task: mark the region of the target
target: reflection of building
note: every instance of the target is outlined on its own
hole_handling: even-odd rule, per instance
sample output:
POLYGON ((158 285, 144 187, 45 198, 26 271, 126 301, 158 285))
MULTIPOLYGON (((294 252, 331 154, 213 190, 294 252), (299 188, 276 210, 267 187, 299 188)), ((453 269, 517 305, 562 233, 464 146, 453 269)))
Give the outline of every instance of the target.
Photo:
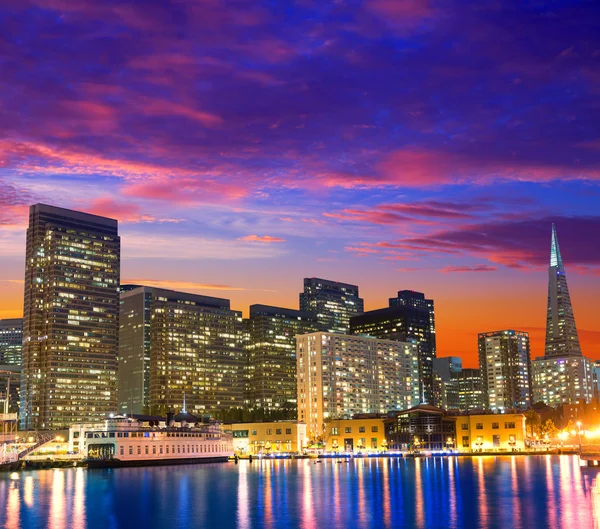
POLYGON ((275 422, 245 423, 238 423, 224 426, 226 430, 232 430, 234 450, 236 454, 246 455, 289 453, 295 453, 302 452, 307 446, 306 425, 295 421, 279 421, 275 422))
POLYGON ((317 278, 304 278, 304 292, 300 294, 300 310, 313 313, 316 317, 320 330, 327 332, 348 333, 350 317, 364 313, 364 301, 359 296, 358 286, 317 278))
POLYGON ((120 262, 120 241, 116 220, 41 204, 31 206, 27 236, 24 299, 23 345, 23 374, 21 388, 21 425, 23 429, 57 429, 79 421, 101 420, 116 409, 117 360, 120 262))
POLYGON ((21 366, 22 362, 23 323, 23 318, 16 318, 14 319, 8 319, 0 320, 0 365, 14 365, 21 366))
POLYGON ((513 409, 526 409, 531 405, 530 350, 528 333, 511 330, 503 330, 479 334, 478 338, 479 362, 483 384, 484 400, 486 407, 495 412, 501 412, 513 409))
POLYGON ((371 336, 381 339, 394 340, 402 342, 413 342, 418 344, 420 389, 421 398, 426 402, 433 403, 433 360, 436 356, 436 342, 434 304, 433 300, 425 298, 424 294, 407 290, 399 291, 397 297, 389 299, 389 307, 367 312, 350 320, 350 334, 371 336))
POLYGON ((218 410, 243 407, 245 354, 242 345, 242 321, 240 312, 231 310, 229 300, 150 287, 137 287, 121 294, 121 322, 119 356, 119 412, 140 413, 147 401, 150 413, 159 414, 184 409, 184 405, 190 413, 200 415, 218 410))
POLYGON ((569 356, 567 357, 541 357, 533 361, 533 403, 543 402, 549 406, 554 407, 564 404, 576 403, 581 400, 589 403, 594 397, 593 370, 592 360, 582 356, 569 356))
POLYGON ((552 229, 549 274, 545 357, 536 358, 532 363, 533 385, 533 402, 543 402, 549 406, 575 403, 582 399, 589 403, 594 396, 594 376, 592 360, 582 356, 563 262, 554 225, 552 229))
POLYGON ((390 413, 390 418, 386 419, 386 435, 390 450, 413 450, 436 451, 447 449, 453 449, 455 445, 455 419, 448 416, 442 409, 426 404, 421 404, 415 407, 398 412, 390 413))
POLYGON ((387 449, 387 441, 385 436, 384 419, 380 416, 368 417, 370 416, 356 416, 356 418, 350 419, 336 419, 326 422, 325 433, 323 437, 324 447, 325 451, 342 452, 372 452, 381 451, 387 449))
POLYGON ((455 417, 456 421, 457 450, 462 451, 504 451, 523 450, 526 434, 526 421, 524 414, 479 414, 477 415, 461 415, 455 417))
POLYGON ((383 413, 395 409, 404 409, 419 402, 418 373, 418 356, 416 344, 356 336, 320 332, 297 336, 298 397, 298 419, 307 424, 309 436, 314 439, 323 435, 325 421, 340 418, 347 418, 360 413, 383 413))
POLYGON ((288 410, 290 417, 297 417, 296 335, 318 331, 315 316, 311 313, 295 310, 262 305, 251 305, 249 319, 245 320, 248 339, 246 347, 248 354, 248 376, 246 400, 251 408, 257 407, 272 410, 288 410))

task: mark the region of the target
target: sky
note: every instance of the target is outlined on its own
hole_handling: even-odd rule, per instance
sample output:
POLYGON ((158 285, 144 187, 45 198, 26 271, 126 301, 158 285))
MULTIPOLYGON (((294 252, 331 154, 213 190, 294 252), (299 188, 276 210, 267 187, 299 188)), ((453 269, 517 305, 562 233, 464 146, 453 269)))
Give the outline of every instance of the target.
POLYGON ((233 308, 247 312, 250 304, 261 303, 297 308, 303 277, 319 277, 358 284, 367 309, 383 308, 399 289, 416 289, 435 299, 438 356, 462 356, 465 367, 477 365, 477 333, 508 328, 529 331, 533 358, 543 353, 551 224, 556 224, 584 355, 600 360, 600 34, 598 1, 528 0, 336 0, 332 1, 184 0, 2 0, 0 8, 0 318, 22 315, 25 236, 29 204, 41 202, 117 218, 122 239, 121 280, 229 298, 233 308))

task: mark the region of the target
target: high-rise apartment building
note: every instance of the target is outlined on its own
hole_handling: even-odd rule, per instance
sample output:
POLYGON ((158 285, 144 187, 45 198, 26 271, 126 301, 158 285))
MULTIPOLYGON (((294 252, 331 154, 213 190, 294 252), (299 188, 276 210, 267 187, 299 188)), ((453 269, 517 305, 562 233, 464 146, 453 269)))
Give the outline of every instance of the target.
POLYGON ((543 402, 550 406, 557 406, 563 404, 574 404, 582 400, 589 402, 594 397, 593 384, 593 361, 582 356, 574 315, 569 293, 564 265, 557 238, 556 228, 552 224, 548 292, 545 351, 545 356, 537 358, 532 362, 533 388, 533 402, 543 402))
POLYGON ((297 391, 296 336, 318 331, 316 316, 309 312, 257 304, 250 306, 249 318, 245 321, 247 336, 246 348, 248 353, 248 365, 246 401, 249 407, 287 413, 289 418, 297 418, 297 391))
POLYGON ((344 283, 317 278, 304 278, 304 292, 300 294, 300 310, 313 313, 316 317, 320 331, 329 332, 348 333, 350 317, 364 313, 364 301, 359 296, 358 286, 344 283))
POLYGON ((433 360, 436 356, 436 344, 434 302, 430 299, 426 299, 423 293, 408 290, 398 291, 398 296, 389 300, 389 307, 367 312, 350 320, 350 334, 371 336, 381 339, 395 340, 403 342, 413 342, 418 345, 419 355, 419 374, 421 399, 425 402, 432 403, 434 399, 433 390, 433 360))
POLYGON ((49 429, 64 428, 77 421, 98 422, 116 410, 116 394, 120 261, 120 243, 117 220, 41 204, 31 206, 27 233, 22 360, 23 370, 21 389, 21 426, 25 429, 49 429))
POLYGON ((594 373, 593 362, 589 359, 582 356, 572 355, 561 357, 546 357, 538 358, 533 361, 533 403, 543 402, 549 406, 556 407, 562 404, 575 404, 581 401, 590 402, 594 397, 594 373))
POLYGON ((142 286, 125 290, 121 293, 121 314, 119 360, 119 410, 126 413, 147 412, 161 415, 169 411, 179 411, 185 407, 190 414, 201 415, 243 406, 245 355, 242 343, 243 328, 241 312, 231 310, 229 300, 150 287, 142 286))
POLYGON ((319 332, 297 336, 298 408, 298 420, 307 424, 309 436, 313 439, 323 435, 325 420, 340 418, 349 418, 358 413, 381 413, 409 408, 419 402, 418 366, 418 349, 416 344, 367 337, 319 332))
POLYGON ((454 379, 458 384, 459 404, 458 408, 462 411, 470 411, 483 410, 485 407, 483 389, 483 384, 481 376, 481 372, 479 369, 463 368, 460 373, 454 374, 454 379))
POLYGON ((487 408, 495 412, 504 412, 511 409, 527 409, 531 404, 530 347, 528 333, 512 330, 503 330, 478 334, 479 364, 483 383, 484 403, 487 408))
POLYGON ((23 318, 16 318, 14 319, 6 319, 0 320, 0 365, 16 365, 20 366, 22 362, 23 323, 23 318))

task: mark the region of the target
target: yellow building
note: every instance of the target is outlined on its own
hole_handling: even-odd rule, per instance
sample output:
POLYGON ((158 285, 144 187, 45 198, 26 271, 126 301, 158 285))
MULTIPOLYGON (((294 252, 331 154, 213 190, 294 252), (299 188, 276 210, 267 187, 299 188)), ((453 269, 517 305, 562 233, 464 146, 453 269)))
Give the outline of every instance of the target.
POLYGON ((387 444, 385 433, 384 422, 382 418, 359 418, 355 419, 338 419, 325 422, 324 448, 326 451, 351 452, 378 452, 387 448, 387 444))
POLYGON ((237 455, 248 455, 288 453, 301 453, 306 447, 308 442, 306 432, 306 424, 293 421, 280 421, 276 422, 248 423, 231 424, 224 427, 232 431, 234 450, 237 455))
POLYGON ((524 414, 488 414, 486 415, 466 415, 456 416, 456 449, 461 452, 482 451, 486 452, 493 451, 506 451, 521 450, 525 449, 526 421, 524 414))

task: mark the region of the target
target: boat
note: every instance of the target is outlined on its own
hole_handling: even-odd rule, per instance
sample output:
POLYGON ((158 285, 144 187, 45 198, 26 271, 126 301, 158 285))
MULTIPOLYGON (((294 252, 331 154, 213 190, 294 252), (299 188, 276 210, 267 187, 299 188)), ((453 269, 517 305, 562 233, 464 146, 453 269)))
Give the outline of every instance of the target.
POLYGON ((89 429, 84 432, 86 460, 88 468, 111 468, 227 462, 234 454, 232 437, 223 431, 218 423, 181 423, 177 427, 169 420, 164 427, 159 427, 157 422, 150 426, 146 426, 134 419, 125 417, 111 417, 105 421, 104 427, 96 429, 89 429))

